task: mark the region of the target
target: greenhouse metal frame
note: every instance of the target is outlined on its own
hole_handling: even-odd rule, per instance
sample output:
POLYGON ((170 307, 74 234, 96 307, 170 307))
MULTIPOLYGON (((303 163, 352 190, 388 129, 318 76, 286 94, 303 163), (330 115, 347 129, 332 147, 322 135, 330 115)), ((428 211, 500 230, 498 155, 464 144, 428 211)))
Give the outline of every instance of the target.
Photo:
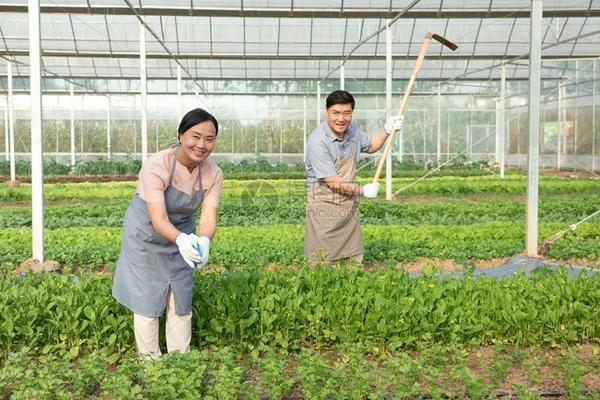
POLYGON ((216 1, 163 3, 151 1, 69 1, 61 3, 11 0, 0 4, 0 90, 4 91, 4 154, 10 161, 13 181, 16 157, 32 157, 34 189, 34 252, 40 259, 42 206, 41 171, 44 152, 60 160, 61 154, 73 165, 77 156, 135 154, 145 160, 152 138, 154 152, 169 142, 169 131, 159 132, 160 120, 175 123, 186 109, 199 104, 220 115, 225 127, 218 152, 232 161, 263 154, 275 161, 302 161, 305 138, 312 125, 321 119, 324 95, 337 88, 348 88, 358 99, 356 118, 371 131, 392 114, 409 78, 426 32, 438 33, 460 45, 457 52, 433 44, 419 73, 407 114, 407 128, 393 152, 401 160, 410 142, 413 157, 440 162, 460 154, 496 159, 503 177, 505 164, 528 166, 530 177, 528 226, 527 254, 534 254, 535 225, 529 219, 537 216, 536 177, 537 166, 582 168, 593 173, 598 170, 598 69, 600 50, 600 0, 553 1, 498 0, 330 1, 216 1), (83 121, 102 121, 105 141, 85 149, 83 121), (125 149, 114 136, 124 120, 133 145, 125 149), (267 125, 275 132, 265 152, 258 136, 267 125), (80 123, 79 150, 76 146, 75 112, 80 123), (16 120, 31 121, 31 127, 18 126, 16 120), (46 140, 50 135, 54 123, 55 140, 46 140), (461 112, 451 112, 453 102, 461 112), (150 138, 152 122, 156 136, 150 138), (532 129, 540 135, 528 135, 532 129))

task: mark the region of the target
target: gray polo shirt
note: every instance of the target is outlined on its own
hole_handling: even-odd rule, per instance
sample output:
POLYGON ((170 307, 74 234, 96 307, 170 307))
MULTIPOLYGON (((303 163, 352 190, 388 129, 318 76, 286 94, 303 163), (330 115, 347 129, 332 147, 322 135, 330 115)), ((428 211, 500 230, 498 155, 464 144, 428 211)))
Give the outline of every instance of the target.
POLYGON ((306 149, 306 159, 305 163, 307 179, 307 185, 326 177, 337 175, 335 165, 336 162, 345 158, 349 155, 351 148, 354 148, 355 156, 357 161, 361 152, 365 152, 370 147, 371 139, 364 131, 362 131, 354 121, 350 123, 344 135, 343 139, 338 138, 331 130, 325 120, 311 133, 307 140, 306 149))

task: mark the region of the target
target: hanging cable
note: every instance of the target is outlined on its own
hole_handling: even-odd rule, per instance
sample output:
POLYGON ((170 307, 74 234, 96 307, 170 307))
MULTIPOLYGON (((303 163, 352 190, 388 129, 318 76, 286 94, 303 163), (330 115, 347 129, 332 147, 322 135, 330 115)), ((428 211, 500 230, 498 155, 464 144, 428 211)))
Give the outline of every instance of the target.
POLYGON ((600 214, 600 209, 576 223, 571 225, 567 228, 552 235, 542 242, 538 247, 538 254, 543 257, 547 257, 555 241, 561 238, 567 233, 575 230, 580 224, 589 220, 599 214, 600 214))
POLYGON ((160 38, 150 27, 143 18, 134 7, 129 0, 124 0, 139 21, 145 28, 157 41, 163 48, 176 64, 180 66, 182 70, 186 72, 186 73, 192 80, 200 89, 206 97, 207 92, 203 85, 196 80, 192 75, 188 69, 181 63, 169 49, 160 38))
POLYGON ((371 34, 361 41, 353 48, 350 51, 342 60, 337 67, 331 70, 326 76, 319 80, 319 83, 323 82, 343 65, 358 48, 371 39, 385 30, 389 26, 391 27, 399 18, 405 14, 417 4, 422 0, 413 0, 410 4, 406 6, 403 10, 395 15, 390 21, 383 26, 380 26, 378 30, 371 34))
MULTIPOLYGON (((454 156, 430 171, 428 173, 417 179, 408 185, 404 186, 392 194, 395 196, 399 193, 411 187, 439 170, 444 166, 448 164, 455 159, 461 155, 466 153, 467 149, 465 148, 464 150, 458 153, 454 156)), ((485 137, 484 137, 475 143, 476 145, 494 135, 495 135, 495 132, 485 137)))

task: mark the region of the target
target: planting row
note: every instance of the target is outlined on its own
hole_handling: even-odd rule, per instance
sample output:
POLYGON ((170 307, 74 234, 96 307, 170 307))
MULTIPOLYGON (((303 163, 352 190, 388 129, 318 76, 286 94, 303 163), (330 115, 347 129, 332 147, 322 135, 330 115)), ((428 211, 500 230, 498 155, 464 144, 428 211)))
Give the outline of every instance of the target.
POLYGON ((10 354, 0 373, 0 397, 16 399, 133 399, 164 400, 167 394, 174 399, 269 399, 278 400, 287 398, 320 399, 336 398, 351 399, 397 399, 431 397, 435 399, 447 397, 492 398, 501 391, 517 398, 536 398, 541 394, 570 394, 574 398, 596 398, 593 393, 597 388, 598 364, 584 352, 598 351, 598 346, 588 345, 557 350, 525 348, 501 345, 487 348, 467 350, 453 346, 449 348, 427 343, 415 352, 389 351, 365 354, 364 346, 351 345, 339 350, 316 351, 310 348, 303 348, 294 353, 276 352, 269 348, 244 354, 228 348, 195 350, 186 355, 171 353, 154 362, 141 362, 131 357, 123 357, 116 366, 106 354, 94 353, 73 359, 48 355, 30 359, 26 349, 10 354), (593 392, 586 397, 582 392, 593 392))
MULTIPOLYGON (((518 275, 502 279, 476 277, 453 278, 430 275, 411 277, 405 272, 390 268, 367 272, 360 268, 341 269, 323 268, 282 269, 273 271, 252 268, 221 273, 197 273, 194 278, 193 347, 209 344, 249 349, 262 345, 298 350, 304 342, 327 346, 345 343, 381 344, 394 349, 426 343, 488 344, 498 342, 545 345, 597 341, 600 336, 600 275, 581 275, 571 279, 562 271, 545 270, 529 277, 518 275)), ((77 356, 80 352, 105 351, 124 354, 134 351, 131 313, 111 297, 111 279, 83 273, 77 280, 68 275, 48 274, 44 276, 5 277, 0 280, 0 349, 3 357, 25 346, 43 353, 77 356)))
MULTIPOLYGON (((449 177, 429 178, 409 187, 415 180, 403 178, 393 180, 393 192, 406 188, 400 192, 400 196, 417 195, 433 195, 456 196, 471 194, 526 194, 526 178, 522 176, 509 176, 502 180, 495 176, 465 178, 449 177)), ((45 186, 45 198, 50 201, 65 200, 116 199, 130 199, 134 192, 137 184, 134 180, 127 182, 60 184, 50 184, 45 186)), ((306 190, 304 180, 263 180, 252 181, 230 180, 225 177, 225 195, 239 198, 245 196, 252 197, 274 195, 280 197, 304 195, 306 190)), ((559 193, 600 194, 600 185, 597 180, 587 179, 548 177, 541 177, 540 182, 540 194, 548 194, 559 193)), ((31 186, 27 184, 12 188, 5 184, 0 184, 0 201, 27 201, 31 199, 31 186)), ((367 183, 370 179, 360 178, 360 183, 367 183)))
MULTIPOLYGON (((58 163, 51 159, 44 162, 44 175, 57 176, 72 174, 79 176, 86 175, 90 176, 107 175, 125 175, 138 174, 143 162, 128 155, 124 161, 112 161, 102 158, 92 161, 78 160, 74 166, 58 163)), ((246 175, 255 179, 261 175, 267 177, 271 174, 301 175, 297 178, 303 178, 305 171, 304 163, 297 163, 290 165, 283 163, 272 164, 263 157, 258 156, 253 160, 246 160, 236 164, 223 160, 217 160, 218 164, 223 171, 229 175, 246 175)), ((492 163, 486 160, 475 162, 465 157, 459 157, 444 165, 438 174, 469 174, 473 175, 480 174, 490 174, 490 168, 498 169, 492 163)), ((394 174, 421 176, 424 170, 433 167, 433 163, 425 164, 407 157, 403 162, 393 161, 392 168, 394 174)), ((23 160, 18 160, 15 166, 17 176, 31 176, 31 163, 23 160)), ((376 166, 375 162, 362 159, 358 165, 359 169, 372 176, 376 166)), ((10 175, 10 162, 1 159, 0 164, 0 175, 10 175)))
MULTIPOLYGON (((455 200, 424 202, 389 202, 382 200, 361 200, 359 208, 362 222, 366 224, 405 225, 462 225, 497 221, 525 221, 525 205, 524 201, 496 200, 479 201, 455 200)), ((304 224, 306 201, 304 196, 280 198, 272 196, 256 198, 247 197, 235 198, 227 195, 223 196, 219 210, 218 225, 222 227, 241 225, 304 224)), ((46 228, 54 229, 58 228, 91 226, 100 227, 121 227, 129 201, 123 200, 96 200, 79 204, 48 205, 44 210, 44 223, 46 228)), ((600 204, 600 195, 583 195, 576 199, 548 198, 539 203, 539 220, 543 222, 559 222, 572 223, 580 220, 596 211, 600 204)), ((31 227, 31 207, 27 205, 0 208, 0 228, 31 227)))
MULTIPOLYGON (((365 263, 394 263, 413 260, 417 257, 463 260, 481 260, 512 256, 523 251, 524 245, 525 228, 523 223, 503 222, 494 222, 460 226, 436 225, 407 226, 391 225, 363 225, 362 229, 365 246, 365 263)), ((270 225, 258 227, 221 227, 212 243, 209 264, 222 265, 227 267, 257 265, 261 266, 273 263, 281 265, 300 264, 304 263, 303 250, 304 227, 300 225, 270 225)), ((118 259, 121 237, 121 228, 99 228, 82 227, 47 230, 45 240, 45 257, 67 265, 99 267, 114 263, 118 259)), ((579 258, 591 260, 600 260, 600 223, 587 222, 554 243, 549 254, 552 258, 561 259, 579 258)), ((31 229, 27 228, 0 229, 0 263, 20 263, 31 256, 31 229)), ((539 234, 540 241, 564 228, 564 224, 552 223, 541 223, 539 234)))

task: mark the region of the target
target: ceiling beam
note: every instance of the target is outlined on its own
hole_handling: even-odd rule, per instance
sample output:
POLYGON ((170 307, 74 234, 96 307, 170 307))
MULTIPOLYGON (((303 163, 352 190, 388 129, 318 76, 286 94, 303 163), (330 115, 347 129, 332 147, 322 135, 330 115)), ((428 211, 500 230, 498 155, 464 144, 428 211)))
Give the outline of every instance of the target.
MULTIPOLYGON (((381 18, 386 19, 393 18, 401 9, 391 10, 387 8, 376 9, 372 8, 363 9, 357 8, 330 9, 324 8, 231 8, 222 7, 218 8, 197 7, 192 9, 188 7, 174 7, 146 6, 141 8, 135 7, 136 12, 143 16, 199 16, 232 17, 294 18, 381 18)), ((530 12, 528 7, 520 9, 497 8, 489 9, 483 6, 482 8, 460 9, 422 9, 412 10, 406 13, 405 18, 529 18, 530 12)), ((127 6, 112 5, 108 6, 94 5, 45 4, 40 6, 41 13, 68 14, 86 14, 133 15, 132 10, 127 6)), ((589 17, 600 16, 600 9, 544 9, 543 18, 560 17, 589 17)), ((18 12, 27 13, 27 4, 20 4, 0 3, 0 12, 18 12)))
MULTIPOLYGON (((335 55, 331 54, 327 55, 287 54, 283 55, 271 54, 234 54, 182 53, 176 57, 180 60, 268 60, 338 60, 344 56, 341 54, 335 55)), ((47 57, 70 57, 132 59, 140 58, 138 52, 105 52, 81 51, 56 51, 46 50, 42 52, 42 56, 47 57)), ((427 55, 426 59, 431 60, 490 60, 509 59, 519 57, 519 59, 529 59, 521 54, 509 54, 499 53, 497 54, 487 54, 427 55)), ((582 58, 587 59, 598 58, 592 54, 574 54, 570 55, 543 55, 542 60, 571 59, 582 58)), ((28 50, 0 50, 0 56, 11 56, 16 57, 29 55, 28 50)), ((348 60, 385 60, 385 56, 365 55, 351 55, 348 60)), ((146 59, 171 59, 173 56, 163 53, 147 53, 146 59)), ((416 60, 417 55, 392 55, 393 60, 416 60)))

